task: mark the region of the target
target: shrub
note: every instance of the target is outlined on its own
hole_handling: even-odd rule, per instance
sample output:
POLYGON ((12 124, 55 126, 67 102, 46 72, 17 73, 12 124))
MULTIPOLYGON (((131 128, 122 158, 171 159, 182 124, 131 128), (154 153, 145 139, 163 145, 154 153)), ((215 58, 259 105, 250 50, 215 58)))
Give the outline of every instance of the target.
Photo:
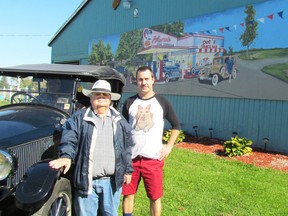
POLYGON ((237 156, 241 156, 246 154, 250 154, 252 152, 252 148, 250 147, 253 143, 253 141, 246 138, 240 138, 237 136, 233 137, 232 136, 231 140, 225 141, 223 145, 224 145, 224 149, 225 155, 230 156, 228 157, 237 156))
MULTIPOLYGON (((185 135, 183 131, 181 129, 180 132, 175 142, 175 144, 183 142, 185 138, 185 135)), ((171 129, 164 132, 163 140, 166 142, 168 141, 171 135, 172 130, 171 129)))

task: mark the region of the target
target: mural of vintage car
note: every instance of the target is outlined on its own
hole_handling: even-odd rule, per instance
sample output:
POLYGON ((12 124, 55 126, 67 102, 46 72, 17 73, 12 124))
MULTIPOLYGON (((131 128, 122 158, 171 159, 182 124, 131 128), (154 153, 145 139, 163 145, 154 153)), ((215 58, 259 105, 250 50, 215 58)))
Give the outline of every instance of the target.
POLYGON ((203 66, 196 66, 198 67, 193 67, 188 71, 184 73, 184 77, 185 79, 198 78, 200 72, 203 68, 203 66))
POLYGON ((170 81, 174 80, 175 81, 179 80, 181 77, 180 67, 179 65, 175 65, 172 61, 164 61, 163 68, 164 81, 167 83, 170 81))
MULTIPOLYGON (((111 83, 112 91, 122 94, 122 89, 125 84, 125 79, 123 75, 110 67, 103 66, 84 65, 38 64, 36 65, 23 65, 12 67, 0 68, 0 86, 1 104, 5 104, 0 107, 0 215, 36 215, 40 216, 57 215, 71 216, 73 211, 72 199, 71 176, 72 168, 70 173, 64 175, 60 170, 51 169, 48 165, 49 161, 58 157, 58 146, 60 142, 62 130, 62 124, 77 110, 90 105, 89 99, 82 92, 83 87, 90 88, 99 79, 104 79, 111 83), (48 90, 49 84, 52 84, 52 89, 48 90)), ((117 109, 119 100, 112 104, 117 109)))
POLYGON ((208 83, 214 86, 216 86, 220 81, 224 80, 228 80, 230 75, 231 75, 230 79, 236 79, 238 71, 236 61, 236 56, 221 56, 217 57, 214 57, 212 63, 213 64, 207 65, 200 70, 199 73, 198 81, 201 83, 208 83))

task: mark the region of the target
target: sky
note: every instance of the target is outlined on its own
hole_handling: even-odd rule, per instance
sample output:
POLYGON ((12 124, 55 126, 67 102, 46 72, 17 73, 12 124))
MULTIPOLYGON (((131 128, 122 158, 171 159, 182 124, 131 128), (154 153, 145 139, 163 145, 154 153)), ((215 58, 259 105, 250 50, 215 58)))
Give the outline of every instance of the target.
MULTIPOLYGON (((288 36, 287 26, 288 24, 288 0, 271 0, 263 3, 253 4, 255 11, 256 9, 255 19, 258 23, 257 37, 250 48, 263 48, 267 49, 272 48, 283 48, 288 46, 287 40, 288 36), (282 18, 277 14, 282 12, 282 18)), ((185 32, 203 32, 207 34, 207 31, 214 35, 223 36, 225 39, 225 47, 228 51, 228 47, 232 46, 234 51, 239 51, 245 49, 242 45, 239 38, 243 33, 245 29, 241 25, 244 21, 247 14, 244 12, 246 7, 240 7, 238 8, 232 9, 213 14, 209 16, 197 17, 193 19, 189 19, 185 21, 185 32), (222 27, 223 32, 219 31, 222 27)))
POLYGON ((83 0, 0 0, 0 7, 1 11, 0 16, 0 67, 7 67, 25 64, 51 63, 51 49, 48 44, 58 30, 80 5, 83 0))

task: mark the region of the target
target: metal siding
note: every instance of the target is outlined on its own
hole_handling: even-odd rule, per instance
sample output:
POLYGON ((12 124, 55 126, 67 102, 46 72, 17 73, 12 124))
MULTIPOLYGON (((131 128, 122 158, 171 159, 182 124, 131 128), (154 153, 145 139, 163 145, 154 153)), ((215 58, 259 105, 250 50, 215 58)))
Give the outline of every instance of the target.
MULTIPOLYGON (((280 151, 278 152, 288 153, 287 133, 288 131, 288 101, 278 101, 260 100, 242 99, 220 98, 186 96, 165 95, 169 100, 173 106, 182 124, 182 130, 189 134, 196 135, 192 127, 197 124, 198 128, 198 136, 210 136, 208 128, 213 127, 213 138, 217 138, 227 140, 231 138, 232 132, 236 131, 240 137, 245 137, 253 140, 254 144, 252 145, 255 147, 264 148, 263 138, 267 137, 270 140, 267 146, 267 150, 280 151)), ((121 100, 123 103, 125 99, 134 93, 124 93, 121 100)))

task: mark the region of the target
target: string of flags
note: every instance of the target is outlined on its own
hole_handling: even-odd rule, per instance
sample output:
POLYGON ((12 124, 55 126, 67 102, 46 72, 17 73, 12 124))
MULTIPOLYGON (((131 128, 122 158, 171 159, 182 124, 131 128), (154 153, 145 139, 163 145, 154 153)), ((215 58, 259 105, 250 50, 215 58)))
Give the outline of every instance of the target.
MULTIPOLYGON (((223 33, 226 31, 232 32, 233 30, 237 30, 237 24, 233 24, 235 25, 225 27, 221 27, 216 29, 202 31, 198 32, 193 32, 195 33, 206 34, 204 33, 213 34, 211 33, 217 34, 218 32, 223 33)), ((270 14, 265 17, 258 18, 257 21, 258 21, 263 24, 265 23, 265 19, 273 20, 275 17, 275 15, 276 14, 270 14)), ((276 15, 277 15, 282 19, 284 19, 284 10, 277 12, 276 15)), ((245 22, 243 22, 238 25, 242 26, 244 29, 245 27, 245 22)), ((256 20, 251 20, 253 21, 248 22, 248 26, 249 24, 253 25, 255 21, 256 20)), ((194 34, 192 33, 187 33, 190 34, 194 34)))

